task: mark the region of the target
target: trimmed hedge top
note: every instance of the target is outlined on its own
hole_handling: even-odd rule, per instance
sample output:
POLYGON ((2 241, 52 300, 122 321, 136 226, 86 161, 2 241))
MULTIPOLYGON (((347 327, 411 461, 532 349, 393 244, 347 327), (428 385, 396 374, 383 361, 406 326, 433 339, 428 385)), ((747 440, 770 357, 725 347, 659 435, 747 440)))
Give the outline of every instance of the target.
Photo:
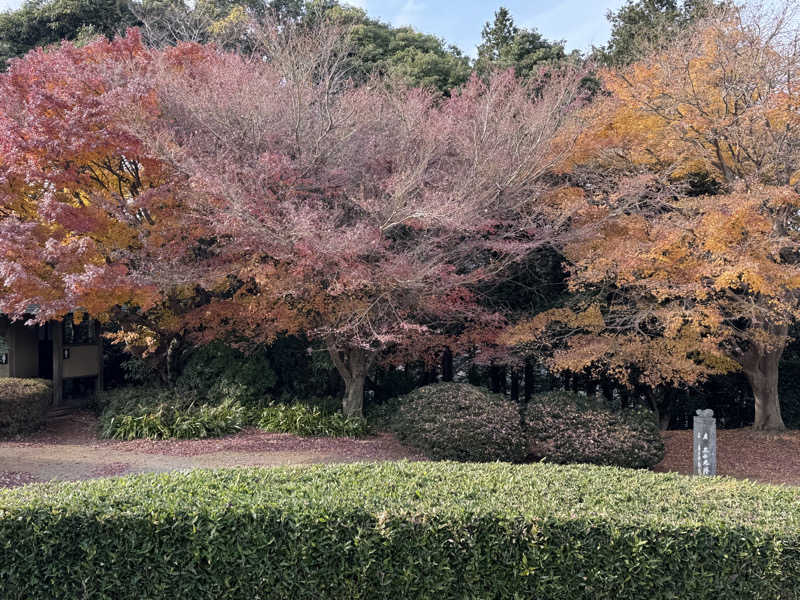
POLYGON ((242 469, 134 476, 74 484, 44 484, 0 492, 0 591, 3 598, 136 598, 184 600, 206 598, 438 598, 637 599, 798 598, 800 590, 800 489, 773 487, 723 478, 704 479, 585 466, 432 463, 384 463, 272 469, 242 469))
POLYGON ((52 397, 52 391, 51 382, 43 379, 15 378, 0 378, 0 436, 4 437, 32 431, 38 428, 44 423, 46 413, 52 397))
POLYGON ((51 383, 49 380, 30 378, 0 378, 0 402, 27 399, 51 392, 51 383))

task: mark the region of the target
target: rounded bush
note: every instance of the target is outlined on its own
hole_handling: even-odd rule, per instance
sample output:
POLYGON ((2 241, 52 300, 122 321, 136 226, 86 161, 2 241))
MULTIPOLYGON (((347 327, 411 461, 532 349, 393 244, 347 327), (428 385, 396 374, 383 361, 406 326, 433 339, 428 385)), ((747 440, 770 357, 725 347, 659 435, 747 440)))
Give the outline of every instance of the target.
POLYGON ((0 378, 0 437, 11 436, 36 430, 44 424, 47 411, 52 395, 52 388, 49 381, 39 379, 15 378, 0 378))
POLYGON ((400 406, 392 418, 391 427, 401 441, 422 451, 431 459, 483 462, 499 460, 517 462, 525 458, 526 450, 517 406, 501 397, 467 384, 441 383, 420 388, 404 397, 400 406))
POLYGON ((645 409, 614 411, 593 402, 585 396, 568 392, 550 392, 534 396, 528 404, 524 413, 524 424, 528 441, 528 450, 532 458, 564 464, 571 463, 583 463, 634 468, 649 468, 660 462, 664 455, 664 445, 657 425, 651 413, 645 409))

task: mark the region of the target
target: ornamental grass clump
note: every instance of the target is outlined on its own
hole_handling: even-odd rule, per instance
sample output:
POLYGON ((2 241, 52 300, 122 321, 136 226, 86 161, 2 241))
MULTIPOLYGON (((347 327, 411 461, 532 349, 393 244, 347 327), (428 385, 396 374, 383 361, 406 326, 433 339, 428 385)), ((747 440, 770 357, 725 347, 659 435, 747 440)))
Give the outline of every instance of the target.
POLYGON ((440 383, 419 388, 403 398, 391 421, 391 428, 402 442, 423 451, 427 457, 436 460, 449 460, 477 462, 498 461, 520 462, 527 454, 517 406, 502 397, 468 384, 452 383, 440 383))
POLYGON ((664 455, 664 445, 657 425, 651 412, 641 408, 613 411, 578 394, 567 392, 550 392, 533 396, 524 411, 524 425, 527 435, 530 458, 564 464, 571 463, 581 463, 636 468, 650 468, 660 462, 664 455))
POLYGON ((289 433, 302 436, 333 437, 360 437, 367 434, 367 424, 364 419, 356 417, 347 417, 340 412, 328 413, 315 406, 309 406, 302 404, 276 404, 263 409, 257 424, 262 430, 278 433, 289 433))
POLYGON ((124 440, 143 439, 199 439, 217 437, 236 433, 250 423, 250 411, 237 401, 226 400, 217 405, 198 403, 197 398, 191 395, 178 393, 170 388, 126 388, 104 393, 100 403, 105 407, 100 418, 101 437, 124 440))

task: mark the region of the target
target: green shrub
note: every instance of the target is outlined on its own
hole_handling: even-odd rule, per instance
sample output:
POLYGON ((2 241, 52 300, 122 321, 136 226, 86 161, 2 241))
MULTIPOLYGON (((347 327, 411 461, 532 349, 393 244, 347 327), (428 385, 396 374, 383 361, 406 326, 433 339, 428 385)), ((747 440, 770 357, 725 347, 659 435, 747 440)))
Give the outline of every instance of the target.
POLYGON ((391 422, 391 427, 401 441, 421 450, 430 458, 436 460, 481 461, 521 461, 525 456, 525 440, 520 424, 520 418, 517 406, 498 395, 494 395, 481 388, 459 383, 440 383, 420 388, 404 397, 391 422))
POLYGON ((250 354, 245 354, 220 342, 214 342, 195 349, 188 359, 179 378, 176 382, 176 388, 193 394, 206 403, 220 403, 227 400, 234 401, 250 406, 262 406, 267 403, 277 380, 266 352, 260 349, 250 354))
POLYGON ((131 476, 78 483, 40 484, 0 492, 0 595, 5 600, 49 600, 87 598, 122 600, 250 600, 437 599, 638 600, 797 599, 800 595, 800 490, 721 478, 698 478, 586 466, 432 463, 383 463, 270 469, 239 469, 131 476))
POLYGON ((0 437, 11 436, 36 430, 44 424, 46 415, 52 396, 52 387, 49 381, 37 379, 7 378, 0 378, 0 437))
POLYGON ((145 439, 197 439, 221 436, 236 433, 249 423, 250 415, 248 409, 238 402, 227 400, 218 405, 200 404, 196 398, 189 394, 181 394, 167 388, 123 388, 103 394, 102 402, 105 407, 100 419, 102 437, 125 440, 145 439))
POLYGON ((664 455, 664 445, 657 425, 650 411, 643 409, 612 411, 584 396, 568 392, 549 392, 533 396, 524 411, 524 425, 528 440, 528 447, 531 457, 558 463, 585 463, 636 468, 649 468, 661 461, 664 455))
POLYGON ((391 430, 391 423, 396 413, 403 403, 404 397, 393 397, 379 404, 371 404, 365 407, 365 417, 369 425, 373 430, 380 431, 387 431, 391 430))
POLYGON ((341 412, 327 413, 318 407, 301 404, 288 405, 284 404, 277 404, 268 407, 263 410, 258 421, 258 426, 267 431, 279 433, 290 433, 303 436, 346 437, 357 437, 365 435, 367 431, 366 422, 362 419, 345 417, 341 412))

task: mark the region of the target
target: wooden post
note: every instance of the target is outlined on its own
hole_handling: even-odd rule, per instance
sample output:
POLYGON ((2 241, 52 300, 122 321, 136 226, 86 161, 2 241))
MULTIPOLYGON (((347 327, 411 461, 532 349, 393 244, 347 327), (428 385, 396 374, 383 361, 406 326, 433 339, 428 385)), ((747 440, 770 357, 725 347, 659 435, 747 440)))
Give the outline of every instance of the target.
POLYGON ((53 374, 52 378, 53 392, 53 405, 57 407, 61 405, 63 400, 63 324, 58 321, 51 321, 53 355, 52 353, 53 363, 53 374))

